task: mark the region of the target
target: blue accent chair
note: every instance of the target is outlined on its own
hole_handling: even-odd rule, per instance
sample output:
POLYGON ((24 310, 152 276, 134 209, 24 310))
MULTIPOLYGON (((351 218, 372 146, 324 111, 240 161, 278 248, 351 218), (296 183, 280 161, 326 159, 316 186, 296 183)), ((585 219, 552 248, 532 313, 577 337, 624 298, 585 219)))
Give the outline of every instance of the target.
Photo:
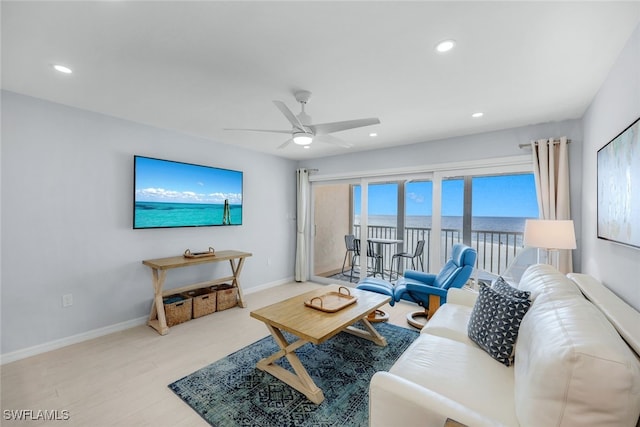
POLYGON ((417 321, 415 317, 425 317, 429 319, 442 304, 446 303, 448 288, 460 288, 468 281, 472 274, 476 260, 477 254, 476 250, 463 244, 453 244, 451 257, 437 275, 411 270, 406 270, 403 277, 398 280, 394 288, 394 295, 395 301, 405 300, 414 302, 423 307, 424 311, 410 313, 407 317, 408 322, 413 326, 420 328, 425 324, 417 321))
POLYGON ((451 257, 437 275, 413 270, 406 270, 401 278, 394 285, 384 280, 371 277, 364 278, 356 288, 390 296, 392 299, 390 303, 391 307, 400 300, 405 300, 416 303, 424 308, 424 310, 411 313, 407 315, 407 320, 411 325, 420 329, 424 326, 424 323, 416 320, 417 317, 425 317, 429 319, 442 304, 446 303, 447 291, 451 288, 460 288, 470 279, 475 263, 477 254, 476 250, 463 244, 453 244, 451 257))

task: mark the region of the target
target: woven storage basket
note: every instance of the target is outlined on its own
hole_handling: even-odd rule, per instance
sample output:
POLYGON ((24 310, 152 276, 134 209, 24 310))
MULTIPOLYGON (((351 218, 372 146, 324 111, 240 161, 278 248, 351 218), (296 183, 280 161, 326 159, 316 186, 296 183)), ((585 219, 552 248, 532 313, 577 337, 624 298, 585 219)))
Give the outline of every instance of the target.
POLYGON ((179 295, 173 295, 163 299, 165 313, 167 324, 170 327, 190 320, 192 315, 192 299, 179 295))
POLYGON ((236 288, 229 284, 225 284, 217 286, 217 311, 220 311, 231 308, 236 306, 238 302, 237 297, 238 293, 236 288))
POLYGON ((181 295, 192 299, 193 310, 192 310, 194 319, 213 313, 216 311, 217 292, 208 288, 203 288, 186 292, 181 295))

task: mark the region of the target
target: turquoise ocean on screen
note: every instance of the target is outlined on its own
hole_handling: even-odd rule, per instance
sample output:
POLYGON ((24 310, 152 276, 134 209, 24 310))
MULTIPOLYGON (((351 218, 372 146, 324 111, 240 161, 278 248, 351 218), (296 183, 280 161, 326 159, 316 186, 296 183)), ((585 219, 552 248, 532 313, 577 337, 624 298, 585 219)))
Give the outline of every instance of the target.
MULTIPOLYGON (((169 203, 161 202, 135 202, 135 228, 142 228, 169 227, 192 226, 200 226, 223 225, 224 208, 224 204, 169 203)), ((231 225, 240 225, 242 222, 242 205, 230 205, 231 225)))

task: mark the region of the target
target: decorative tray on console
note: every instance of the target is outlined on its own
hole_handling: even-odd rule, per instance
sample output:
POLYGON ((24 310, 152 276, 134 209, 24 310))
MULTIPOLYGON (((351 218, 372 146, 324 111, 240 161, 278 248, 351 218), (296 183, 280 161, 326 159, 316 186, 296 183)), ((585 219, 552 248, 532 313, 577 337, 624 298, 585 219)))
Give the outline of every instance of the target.
POLYGON ((349 289, 343 286, 338 289, 338 292, 333 291, 311 299, 304 302, 306 306, 322 311, 331 313, 336 312, 356 302, 357 301, 357 297, 351 295, 349 289), (343 289, 346 293, 342 293, 343 289))
POLYGON ((210 247, 209 247, 208 251, 202 252, 191 252, 189 249, 185 250, 184 255, 185 258, 193 258, 210 257, 215 256, 215 252, 214 248, 210 247))

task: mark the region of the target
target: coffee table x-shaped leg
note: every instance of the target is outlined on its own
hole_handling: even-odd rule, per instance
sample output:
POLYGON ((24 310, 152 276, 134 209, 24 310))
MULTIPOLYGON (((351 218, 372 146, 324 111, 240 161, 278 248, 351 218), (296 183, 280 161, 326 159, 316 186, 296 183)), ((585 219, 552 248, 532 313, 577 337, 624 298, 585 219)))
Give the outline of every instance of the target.
MULTIPOLYGON (((281 330, 272 325, 266 324, 280 350, 270 356, 259 361, 257 364, 258 369, 262 370, 272 375, 305 395, 308 399, 314 403, 319 404, 324 400, 324 395, 321 389, 318 387, 310 376, 295 352, 297 349, 310 342, 302 339, 289 343, 281 330), (286 357, 295 373, 293 373, 286 369, 274 363, 274 362, 283 357, 286 357)), ((386 339, 376 331, 368 320, 365 318, 360 320, 365 327, 365 330, 359 329, 352 326, 345 327, 344 331, 365 339, 367 339, 381 346, 387 346, 386 339)))

